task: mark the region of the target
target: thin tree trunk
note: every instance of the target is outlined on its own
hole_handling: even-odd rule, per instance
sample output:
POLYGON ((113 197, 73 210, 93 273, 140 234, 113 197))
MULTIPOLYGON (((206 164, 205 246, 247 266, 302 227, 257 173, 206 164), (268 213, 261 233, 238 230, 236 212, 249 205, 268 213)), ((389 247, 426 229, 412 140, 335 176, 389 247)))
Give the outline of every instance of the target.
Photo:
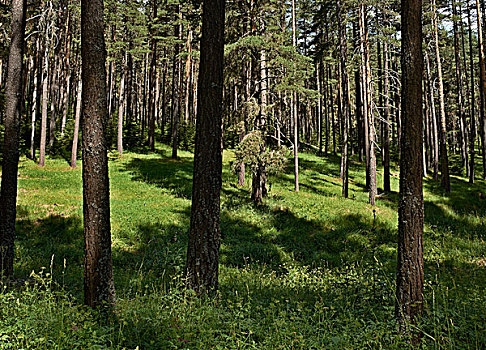
POLYGON ((117 139, 117 150, 120 155, 124 154, 123 153, 123 125, 125 106, 125 83, 127 72, 126 66, 124 69, 121 79, 120 84, 119 97, 118 116, 117 139))
POLYGON ((340 61, 341 75, 342 91, 341 104, 342 120, 344 121, 342 133, 343 142, 342 146, 341 161, 342 194, 347 199, 349 194, 348 185, 349 162, 348 157, 348 134, 349 124, 348 126, 349 119, 350 101, 349 80, 347 68, 347 42, 345 25, 344 25, 340 0, 336 1, 339 33, 340 61))
MULTIPOLYGON (((180 113, 180 107, 179 103, 180 99, 180 60, 178 56, 180 51, 180 44, 175 45, 173 60, 173 73, 172 80, 173 78, 172 91, 172 158, 177 159, 178 139, 178 128, 180 113)), ((180 24, 175 25, 175 36, 178 37, 180 36, 180 24)), ((179 11, 180 13, 180 5, 178 5, 179 11)))
POLYGON ((42 89, 42 111, 41 130, 40 145, 39 166, 44 168, 45 164, 46 141, 47 133, 47 129, 48 107, 48 82, 49 78, 48 74, 49 70, 49 53, 48 44, 46 43, 45 53, 44 58, 44 67, 42 89))
MULTIPOLYGON (((297 98, 297 94, 296 91, 292 91, 292 116, 293 120, 294 148, 294 178, 295 192, 299 192, 299 167, 298 150, 299 146, 298 123, 297 98)), ((291 4, 292 18, 292 43, 293 47, 296 47, 296 19, 295 0, 292 0, 291 4)))
POLYGON ((439 90, 440 118, 440 147, 441 169, 441 185, 447 193, 451 191, 447 150, 447 128, 445 106, 445 102, 443 82, 442 69, 439 46, 438 25, 438 18, 435 0, 433 0, 434 8, 434 26, 435 48, 439 90))
POLYGON ((430 111, 432 123, 433 145, 433 161, 432 165, 434 169, 434 180, 438 181, 439 175, 439 143, 437 121, 435 104, 433 84, 431 74, 429 57, 427 53, 425 53, 425 59, 427 71, 427 80, 429 84, 430 111))
POLYGON ((469 183, 474 183, 475 175, 475 148, 476 132, 475 93, 474 69, 473 54, 472 29, 471 12, 469 6, 465 6, 467 7, 468 29, 469 47, 470 73, 471 84, 470 95, 470 110, 471 108, 470 117, 470 145, 469 150, 470 162, 469 183))
POLYGON ((71 168, 76 168, 77 164, 76 165, 77 159, 78 148, 79 132, 79 128, 81 115, 82 99, 82 83, 81 74, 79 74, 79 79, 78 83, 76 103, 75 118, 74 130, 71 157, 71 168))
POLYGON ((390 173, 390 125, 389 86, 389 61, 388 42, 385 38, 383 45, 384 53, 384 109, 385 121, 383 125, 384 129, 384 142, 383 146, 384 162, 384 173, 383 177, 384 185, 384 192, 387 193, 391 192, 390 173))
MULTIPOLYGON (((155 37, 155 31, 153 27, 151 29, 151 59, 149 71, 149 85, 148 108, 148 143, 151 150, 154 151, 155 149, 155 111, 156 107, 155 102, 155 91, 157 60, 157 41, 155 37)), ((154 22, 152 26, 154 25, 157 18, 157 0, 152 0, 152 21, 154 22)))
POLYGON ((33 96, 31 118, 31 127, 30 150, 30 156, 32 160, 35 160, 35 129, 36 121, 38 110, 39 103, 38 102, 39 80, 40 73, 39 70, 39 59, 40 53, 39 55, 40 48, 39 39, 36 42, 36 56, 34 60, 34 67, 33 96))
POLYGON ((483 179, 486 179, 486 113, 485 109, 486 90, 486 65, 485 61, 486 59, 485 54, 481 14, 479 0, 476 0, 477 14, 478 38, 480 65, 480 85, 479 89, 480 93, 480 111, 479 124, 480 128, 479 133, 481 140, 481 152, 483 163, 483 179))

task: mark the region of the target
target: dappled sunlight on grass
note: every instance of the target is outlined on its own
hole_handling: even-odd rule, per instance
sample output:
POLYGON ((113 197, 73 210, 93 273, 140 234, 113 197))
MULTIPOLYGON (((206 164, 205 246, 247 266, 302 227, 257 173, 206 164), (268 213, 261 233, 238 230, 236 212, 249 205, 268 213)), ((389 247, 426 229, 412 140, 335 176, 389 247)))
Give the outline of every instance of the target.
MULTIPOLYGON (((96 314, 82 307, 83 245, 81 163, 72 171, 63 159, 49 159, 44 169, 25 159, 21 160, 17 230, 16 278, 27 278, 31 271, 49 271, 52 258, 52 276, 41 277, 54 280, 51 289, 36 289, 31 310, 50 308, 51 314, 43 322, 52 326, 49 332, 32 317, 26 317, 32 337, 59 339, 59 332, 67 332, 84 344, 106 344, 115 349, 140 347, 144 349, 189 348, 325 349, 404 348, 403 339, 397 338, 393 316, 396 260, 398 181, 397 172, 392 178, 392 194, 380 194, 375 208, 368 204, 363 165, 353 160, 350 169, 350 199, 342 199, 339 175, 339 157, 301 154, 300 171, 301 192, 293 191, 293 169, 290 163, 286 172, 270 178, 270 191, 262 206, 255 206, 250 199, 251 176, 247 174, 245 188, 237 187, 237 175, 231 172, 232 151, 224 151, 223 184, 221 202, 220 292, 216 300, 199 300, 185 290, 183 279, 192 190, 192 154, 181 151, 177 160, 170 159, 170 147, 159 145, 157 152, 114 154, 110 156, 110 190, 114 272, 118 298, 118 319, 105 323, 96 321, 96 314), (62 310, 79 313, 82 323, 70 319, 66 327, 62 310), (86 340, 87 329, 95 330, 99 336, 86 340)), ((452 194, 446 195, 430 177, 425 180, 425 224, 424 242, 426 289, 426 313, 420 327, 433 338, 425 338, 427 346, 438 348, 482 348, 486 343, 484 309, 486 298, 483 294, 486 278, 486 203, 478 194, 486 192, 483 181, 470 186, 464 178, 452 177, 452 194)), ((20 293, 19 306, 26 302, 21 290, 8 293, 20 293)), ((378 184, 382 182, 382 169, 378 169, 378 184)), ((0 303, 8 303, 10 297, 6 294, 0 303)))

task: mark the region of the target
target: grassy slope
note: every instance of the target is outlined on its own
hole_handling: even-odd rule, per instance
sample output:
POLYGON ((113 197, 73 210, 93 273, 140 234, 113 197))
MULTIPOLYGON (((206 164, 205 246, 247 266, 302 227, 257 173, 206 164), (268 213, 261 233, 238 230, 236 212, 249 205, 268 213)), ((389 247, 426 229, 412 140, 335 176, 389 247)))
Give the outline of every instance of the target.
MULTIPOLYGON (((179 161, 169 160, 169 149, 162 146, 159 153, 145 154, 130 153, 110 161, 112 230, 115 277, 119 301, 118 318, 102 322, 97 315, 81 306, 83 252, 81 170, 71 170, 64 160, 49 160, 45 169, 40 169, 30 161, 22 159, 20 169, 16 275, 26 278, 32 270, 36 271, 36 282, 25 288, 4 293, 0 298, 0 348, 102 348, 179 349, 323 349, 403 348, 404 344, 395 336, 393 286, 396 260, 397 176, 392 179, 393 195, 379 198, 375 212, 367 203, 362 167, 354 163, 350 170, 350 200, 340 197, 339 159, 333 156, 322 158, 308 154, 301 155, 301 193, 293 193, 292 171, 272 180, 270 196, 262 207, 256 208, 250 203, 248 190, 235 187, 235 176, 229 172, 231 153, 226 151, 222 197, 221 295, 216 301, 202 303, 185 292, 181 282, 185 259, 186 235, 189 225, 192 167, 192 154, 182 152, 179 161)), ((470 185, 461 177, 452 178, 453 193, 446 197, 431 179, 425 182, 426 217, 425 238, 426 284, 426 316, 421 327, 428 348, 486 348, 486 297, 483 292, 486 286, 486 247, 484 242, 486 223, 486 201, 479 199, 479 192, 486 192, 485 184, 470 185)))

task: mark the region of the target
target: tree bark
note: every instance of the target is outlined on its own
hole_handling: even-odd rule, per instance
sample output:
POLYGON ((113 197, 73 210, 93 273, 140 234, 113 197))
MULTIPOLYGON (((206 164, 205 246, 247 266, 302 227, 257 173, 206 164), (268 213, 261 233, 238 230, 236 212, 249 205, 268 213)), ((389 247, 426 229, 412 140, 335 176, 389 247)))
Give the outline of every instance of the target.
POLYGON ((127 73, 127 69, 125 65, 122 75, 120 84, 119 97, 118 115, 117 136, 117 150, 120 155, 124 154, 123 153, 123 123, 125 111, 125 82, 127 73))
POLYGON ((47 134, 48 102, 48 98, 49 62, 49 53, 48 44, 46 43, 44 58, 44 67, 42 89, 42 111, 41 128, 40 145, 39 166, 44 168, 45 164, 46 140, 47 134))
POLYGON ((348 131, 349 127, 348 122, 349 122, 350 102, 349 80, 347 68, 347 42, 345 25, 343 20, 341 4, 340 0, 336 1, 337 11, 339 34, 340 62, 342 87, 341 108, 341 115, 343 122, 343 126, 342 134, 343 140, 341 156, 341 167, 342 189, 342 193, 343 197, 348 198, 349 193, 348 186, 349 161, 348 156, 348 131))
POLYGON ((155 30, 153 27, 157 20, 157 0, 152 0, 152 22, 150 31, 151 39, 151 59, 149 71, 149 86, 148 109, 148 141, 149 147, 153 152, 155 149, 155 109, 157 108, 155 104, 155 88, 156 78, 157 56, 157 41, 155 37, 155 30))
POLYGON ((443 82, 442 67, 439 47, 438 24, 438 17, 435 0, 433 0, 434 8, 434 26, 435 46, 436 60, 438 75, 440 113, 440 147, 441 169, 441 185, 447 193, 451 191, 447 150, 447 127, 445 107, 445 102, 443 82))
POLYGON ((486 96, 486 59, 485 54, 483 33, 482 26, 482 13, 481 15, 479 0, 476 0, 477 16, 478 35, 478 39, 480 67, 480 85, 479 89, 480 93, 480 108, 479 127, 480 125, 479 135, 481 139, 481 152, 483 163, 483 179, 486 179, 486 110, 485 102, 486 96))
POLYGON ((474 85, 475 87, 474 72, 473 50, 472 33, 472 26, 470 6, 465 6, 467 7, 468 29, 469 49, 470 77, 471 81, 470 98, 470 140, 469 155, 470 159, 469 164, 470 168, 469 175, 469 183, 474 183, 475 175, 475 151, 476 129, 475 101, 475 92, 474 85))
MULTIPOLYGON (((415 324, 422 313, 423 307, 424 264, 423 257, 423 226, 424 214, 422 180, 423 134, 422 105, 422 76, 423 66, 421 14, 422 16, 422 0, 401 0, 402 36, 402 120, 403 124, 401 141, 399 211, 397 282, 396 293, 396 316, 399 326, 399 332, 403 335, 410 335, 409 323, 415 324)), ((412 335, 412 342, 416 344, 420 341, 420 335, 416 333, 412 335)))
POLYGON ((81 49, 83 65, 82 72, 82 129, 83 137, 82 141, 83 151, 83 211, 85 246, 84 279, 84 300, 86 305, 93 307, 112 307, 115 302, 115 289, 114 285, 111 252, 111 236, 108 165, 106 135, 108 119, 106 88, 106 71, 105 67, 106 57, 103 16, 103 0, 81 0, 81 49))
MULTIPOLYGON (((298 150, 299 146, 298 123, 297 98, 297 94, 296 91, 292 91, 292 110, 294 145, 294 184, 295 192, 299 192, 299 167, 298 150)), ((296 19, 295 0, 292 0, 291 4, 292 18, 292 44, 295 49, 296 46, 296 19)))
POLYGON ((26 0, 12 0, 11 29, 8 67, 5 92, 6 104, 4 123, 5 128, 4 133, 2 171, 0 197, 0 276, 11 276, 13 272, 15 228, 17 189, 17 179, 19 155, 19 144, 20 122, 22 110, 23 90, 22 81, 24 70, 24 64, 23 60, 26 19, 26 0))
POLYGON ((78 143, 79 137, 79 129, 81 114, 82 89, 82 85, 81 74, 79 74, 79 79, 77 91, 75 118, 74 130, 71 157, 71 168, 76 168, 77 164, 78 143))
POLYGON ((205 0, 203 4, 203 16, 198 85, 198 100, 192 201, 190 230, 187 255, 186 278, 187 286, 195 291, 198 295, 214 293, 218 287, 218 274, 220 235, 220 194, 222 182, 222 128, 223 71, 225 0, 205 0))
POLYGON ((384 82, 383 86, 384 90, 384 109, 385 121, 383 125, 384 130, 383 134, 384 139, 383 150, 384 157, 383 159, 384 173, 383 178, 384 192, 387 193, 391 192, 390 173, 390 117, 389 94, 389 61, 388 42, 385 38, 383 45, 384 53, 384 82))

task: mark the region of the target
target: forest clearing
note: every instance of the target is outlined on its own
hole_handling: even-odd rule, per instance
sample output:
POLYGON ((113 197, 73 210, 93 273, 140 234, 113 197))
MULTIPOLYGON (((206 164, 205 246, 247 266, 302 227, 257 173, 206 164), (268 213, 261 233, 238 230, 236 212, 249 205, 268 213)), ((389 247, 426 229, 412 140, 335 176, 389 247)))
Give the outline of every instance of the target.
MULTIPOLYGON (((156 153, 125 153, 122 159, 112 153, 110 168, 114 275, 117 292, 117 315, 107 322, 101 322, 96 312, 82 306, 83 235, 81 170, 72 170, 64 159, 49 159, 44 170, 25 158, 20 161, 19 200, 16 275, 28 277, 26 284, 1 295, 0 339, 4 348, 67 349, 121 348, 160 349, 402 349, 408 346, 397 334, 393 315, 395 290, 398 180, 392 177, 392 193, 378 198, 375 214, 364 190, 364 174, 360 165, 353 162, 350 171, 350 199, 342 199, 339 175, 339 157, 301 154, 301 193, 293 192, 292 169, 271 180, 271 191, 263 206, 255 207, 249 197, 249 188, 236 188, 237 176, 231 172, 232 151, 224 154, 221 224, 222 236, 219 293, 213 301, 201 301, 184 288, 183 277, 190 212, 192 154, 184 151, 176 162, 170 158, 170 147, 159 146, 156 153)), ((418 326, 426 335, 423 339, 425 348, 480 349, 486 345, 485 295, 486 279, 484 231, 486 227, 486 202, 477 195, 486 191, 483 183, 470 185, 464 177, 452 176, 452 194, 445 198, 439 185, 431 179, 425 181, 425 217, 424 240, 425 279, 425 315, 418 326)))

